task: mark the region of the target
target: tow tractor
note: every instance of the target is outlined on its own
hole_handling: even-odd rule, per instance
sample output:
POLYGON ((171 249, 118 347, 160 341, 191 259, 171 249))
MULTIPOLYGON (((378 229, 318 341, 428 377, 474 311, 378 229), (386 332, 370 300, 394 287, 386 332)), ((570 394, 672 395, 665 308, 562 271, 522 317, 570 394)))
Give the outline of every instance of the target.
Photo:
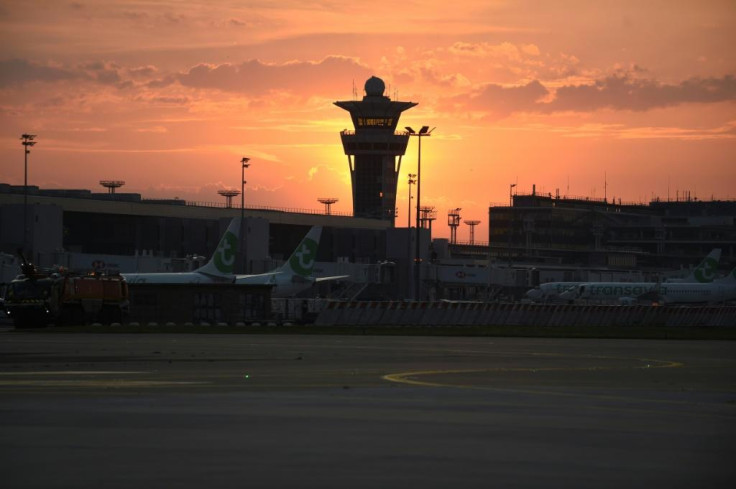
POLYGON ((84 275, 72 273, 60 267, 48 269, 40 269, 31 263, 22 255, 21 274, 8 284, 5 293, 4 307, 17 328, 32 327, 41 327, 51 324, 63 324, 74 325, 97 322, 104 323, 122 322, 128 314, 129 294, 127 283, 119 274, 110 275, 95 273, 84 275))

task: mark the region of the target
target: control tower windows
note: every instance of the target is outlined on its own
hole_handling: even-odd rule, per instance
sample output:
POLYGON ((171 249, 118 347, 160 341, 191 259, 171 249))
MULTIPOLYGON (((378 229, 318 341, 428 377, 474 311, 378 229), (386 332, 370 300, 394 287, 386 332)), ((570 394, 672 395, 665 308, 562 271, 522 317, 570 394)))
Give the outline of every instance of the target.
POLYGON ((356 120, 358 127, 393 127, 394 123, 393 118, 374 118, 358 117, 356 120))

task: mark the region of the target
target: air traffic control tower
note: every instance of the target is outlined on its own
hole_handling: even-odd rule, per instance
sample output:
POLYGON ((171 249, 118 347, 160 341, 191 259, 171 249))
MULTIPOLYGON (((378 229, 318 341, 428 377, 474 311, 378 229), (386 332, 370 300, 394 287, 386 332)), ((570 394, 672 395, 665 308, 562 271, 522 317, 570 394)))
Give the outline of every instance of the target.
POLYGON ((345 130, 341 132, 342 144, 350 166, 353 202, 353 213, 355 217, 362 217, 389 220, 393 223, 395 218, 397 182, 402 157, 405 153, 409 139, 408 132, 395 132, 401 113, 418 104, 411 102, 391 101, 389 97, 384 96, 385 86, 383 80, 374 76, 365 82, 365 95, 361 101, 336 101, 335 105, 350 112, 355 131, 345 130))

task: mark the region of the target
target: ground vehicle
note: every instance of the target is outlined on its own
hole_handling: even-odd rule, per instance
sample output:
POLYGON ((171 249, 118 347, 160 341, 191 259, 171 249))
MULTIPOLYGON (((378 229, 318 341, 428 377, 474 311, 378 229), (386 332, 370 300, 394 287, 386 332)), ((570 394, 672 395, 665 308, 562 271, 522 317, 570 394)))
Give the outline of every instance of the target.
POLYGON ((84 275, 74 274, 59 268, 48 270, 40 270, 24 260, 21 268, 23 273, 15 278, 7 287, 4 306, 8 314, 13 320, 16 327, 44 326, 50 323, 59 324, 82 324, 88 322, 98 322, 105 323, 120 322, 127 315, 129 300, 127 282, 119 275, 84 275))

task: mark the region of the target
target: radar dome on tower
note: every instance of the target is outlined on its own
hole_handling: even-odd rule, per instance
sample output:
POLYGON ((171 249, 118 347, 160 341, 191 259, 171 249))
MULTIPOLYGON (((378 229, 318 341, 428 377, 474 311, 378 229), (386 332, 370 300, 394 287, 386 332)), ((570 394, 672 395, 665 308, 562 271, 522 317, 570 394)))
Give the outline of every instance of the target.
POLYGON ((385 84, 383 80, 375 76, 373 76, 367 80, 364 87, 367 96, 383 96, 385 89, 385 84))

